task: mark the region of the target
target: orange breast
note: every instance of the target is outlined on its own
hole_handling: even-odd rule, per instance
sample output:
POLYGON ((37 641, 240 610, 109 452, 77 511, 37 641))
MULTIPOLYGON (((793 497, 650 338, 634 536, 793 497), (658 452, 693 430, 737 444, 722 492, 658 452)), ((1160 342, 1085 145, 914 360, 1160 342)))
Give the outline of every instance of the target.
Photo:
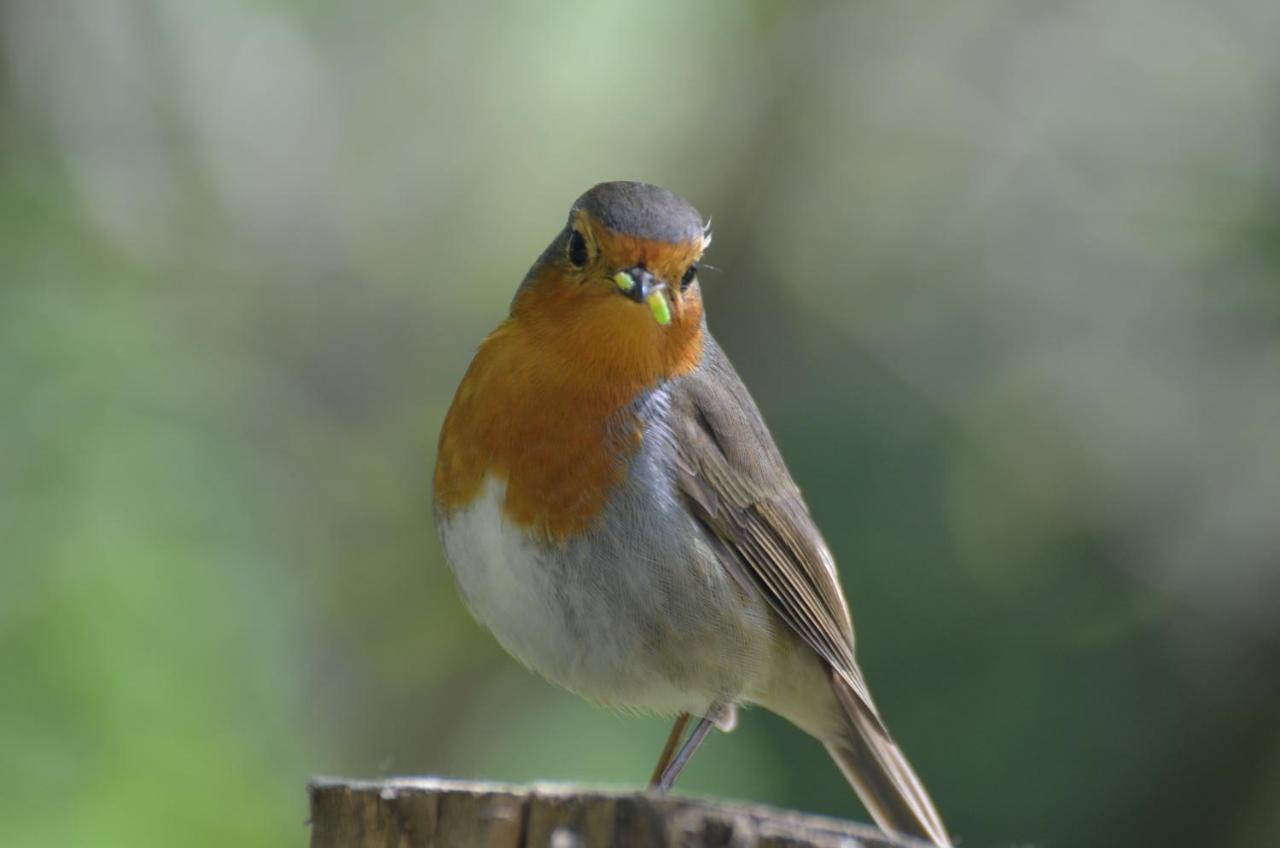
MULTIPOLYGON (((627 410, 639 393, 653 387, 664 374, 650 364, 619 348, 620 362, 606 356, 595 361, 585 352, 579 355, 547 341, 535 322, 513 318, 507 321, 485 340, 461 383, 441 431, 434 482, 437 504, 447 513, 474 501, 489 476, 506 483, 504 511, 508 518, 540 539, 555 543, 587 528, 600 514, 615 486, 620 482, 643 437, 643 422, 627 410)), ((697 361, 692 354, 679 364, 685 371, 697 361)), ((636 307, 615 295, 613 300, 624 306, 636 307)), ((701 337, 696 339, 697 354, 701 351, 701 337)))

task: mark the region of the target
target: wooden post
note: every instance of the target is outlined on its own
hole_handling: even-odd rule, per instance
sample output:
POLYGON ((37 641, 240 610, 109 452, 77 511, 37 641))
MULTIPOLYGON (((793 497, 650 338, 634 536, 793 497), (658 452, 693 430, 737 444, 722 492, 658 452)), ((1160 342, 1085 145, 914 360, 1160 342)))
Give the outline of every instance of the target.
POLYGON ((523 786, 451 781, 432 778, 397 778, 374 783, 319 778, 309 783, 311 848, 591 848, 655 848, 662 845, 689 848, 914 848, 925 843, 890 838, 870 826, 754 805, 639 792, 609 792, 564 785, 523 786))

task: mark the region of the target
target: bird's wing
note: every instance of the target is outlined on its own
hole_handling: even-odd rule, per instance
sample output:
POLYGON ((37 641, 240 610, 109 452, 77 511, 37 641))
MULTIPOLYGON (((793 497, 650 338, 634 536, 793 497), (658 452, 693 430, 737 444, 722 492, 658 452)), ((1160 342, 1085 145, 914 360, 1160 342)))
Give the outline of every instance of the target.
POLYGON ((677 484, 697 519, 707 528, 727 568, 750 581, 788 626, 829 663, 873 715, 877 715, 855 659, 852 624, 831 555, 781 457, 756 406, 731 364, 708 334, 700 368, 673 384, 671 419, 677 459, 677 484))

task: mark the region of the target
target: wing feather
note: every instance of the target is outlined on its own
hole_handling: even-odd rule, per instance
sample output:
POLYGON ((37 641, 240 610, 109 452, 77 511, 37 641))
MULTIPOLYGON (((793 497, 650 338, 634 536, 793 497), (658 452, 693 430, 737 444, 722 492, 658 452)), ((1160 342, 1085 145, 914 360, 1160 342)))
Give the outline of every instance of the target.
POLYGON ((677 457, 677 484, 695 515, 713 538, 723 561, 739 580, 744 573, 788 626, 827 661, 873 716, 877 714, 855 660, 852 624, 832 558, 751 397, 726 358, 708 334, 702 367, 673 385, 673 434, 677 457))

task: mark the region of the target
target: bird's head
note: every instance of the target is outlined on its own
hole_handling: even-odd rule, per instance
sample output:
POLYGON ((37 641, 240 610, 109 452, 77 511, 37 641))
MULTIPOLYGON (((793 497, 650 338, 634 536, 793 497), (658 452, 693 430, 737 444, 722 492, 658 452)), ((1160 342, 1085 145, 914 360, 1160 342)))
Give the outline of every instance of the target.
POLYGON ((592 187, 573 204, 566 225, 531 269, 512 303, 511 319, 537 335, 540 344, 566 356, 575 369, 613 374, 645 375, 646 380, 675 376, 693 367, 701 355, 703 316, 698 280, 698 263, 711 238, 696 209, 684 199, 666 189, 638 182, 607 182, 592 187))

